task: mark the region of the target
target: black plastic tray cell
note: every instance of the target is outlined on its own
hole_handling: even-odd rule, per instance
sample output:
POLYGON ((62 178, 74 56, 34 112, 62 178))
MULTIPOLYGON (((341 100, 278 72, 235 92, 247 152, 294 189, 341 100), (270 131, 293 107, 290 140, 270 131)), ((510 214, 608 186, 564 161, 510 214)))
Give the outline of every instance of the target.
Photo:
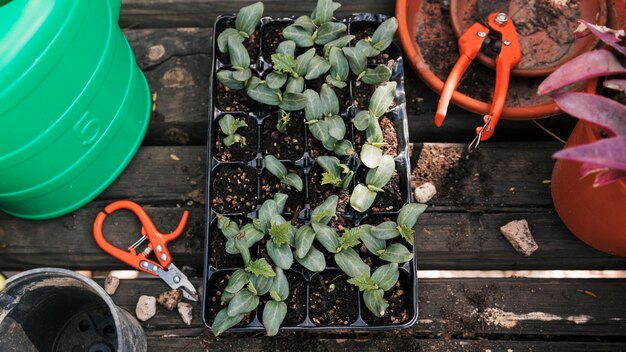
MULTIPOLYGON (((396 164, 397 182, 402 197, 394 207, 381 206, 377 212, 371 209, 364 213, 355 212, 349 205, 349 194, 367 171, 358 157, 359 143, 363 143, 363 136, 351 125, 354 114, 365 107, 354 104, 361 94, 371 96, 373 89, 356 85, 351 73, 348 87, 337 92, 340 102, 340 114, 346 122, 346 137, 357 149, 357 154, 339 159, 357 173, 349 189, 342 194, 338 189, 325 189, 319 185, 322 170, 314 164, 318 155, 334 155, 318 142, 310 138, 303 111, 291 113, 288 131, 285 135, 275 133, 279 112, 250 100, 243 91, 226 91, 216 77, 218 70, 230 69, 229 57, 219 54, 216 41, 220 31, 234 24, 234 16, 219 16, 215 22, 210 100, 208 138, 207 203, 205 249, 204 292, 202 306, 203 321, 209 327, 220 307, 220 295, 230 275, 244 264, 239 255, 228 254, 225 247, 226 239, 217 227, 217 218, 219 214, 228 216, 241 225, 252 222, 264 200, 278 191, 291 195, 282 216, 298 225, 310 223, 312 210, 331 194, 336 194, 343 198, 337 211, 338 217, 329 224, 336 228, 378 223, 388 220, 396 221, 401 205, 411 202, 410 167, 408 152, 408 128, 404 88, 404 75, 401 51, 394 43, 380 57, 370 61, 372 67, 382 59, 386 63, 391 60, 392 78, 397 84, 396 100, 384 116, 385 122, 395 128, 395 139, 391 154, 396 164), (278 180, 265 169, 264 156, 275 155, 290 170, 299 174, 306 187, 300 192, 293 189, 282 189, 278 180), (226 148, 221 143, 225 135, 220 131, 219 120, 227 114, 245 120, 248 127, 239 132, 246 134, 247 146, 243 149, 226 148), (245 189, 243 199, 233 199, 232 189, 245 189), (235 169, 235 177, 224 176, 235 169), (228 111, 236 100, 236 108, 228 111)), ((417 287, 415 246, 403 242, 414 255, 414 259, 400 266, 400 278, 398 286, 384 294, 390 305, 387 317, 377 318, 368 311, 357 288, 347 283, 347 276, 335 265, 334 256, 315 242, 314 246, 325 254, 327 269, 319 273, 310 272, 295 261, 291 269, 286 271, 290 287, 287 316, 280 330, 288 331, 386 330, 411 326, 417 319, 417 287)), ((272 70, 271 54, 282 39, 278 33, 295 19, 263 17, 255 43, 246 44, 256 50, 252 66, 253 74, 262 77, 272 70)), ((344 19, 335 19, 346 23, 351 34, 370 35, 387 16, 370 14, 357 14, 344 19)), ((247 316, 242 323, 228 330, 233 332, 262 331, 262 305, 247 316)), ((362 245, 355 248, 365 262, 374 270, 385 263, 362 245)), ((249 249, 253 259, 264 257, 269 258, 265 252, 265 238, 249 249)), ((307 88, 318 89, 322 82, 305 82, 307 88)))

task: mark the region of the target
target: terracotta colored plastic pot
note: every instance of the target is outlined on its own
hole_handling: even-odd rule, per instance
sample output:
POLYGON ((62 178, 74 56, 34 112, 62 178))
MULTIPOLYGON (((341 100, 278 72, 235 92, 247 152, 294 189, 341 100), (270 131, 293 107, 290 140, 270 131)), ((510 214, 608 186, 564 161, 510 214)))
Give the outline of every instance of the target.
MULTIPOLYGON (((602 187, 593 187, 593 175, 580 179, 578 174, 581 163, 569 161, 558 160, 555 165, 552 176, 552 196, 555 207, 560 217, 569 230, 580 239, 589 245, 599 250, 613 255, 626 256, 626 181, 622 180, 602 187)), ((579 120, 568 141, 566 147, 594 142, 600 138, 597 129, 591 125, 579 120)))

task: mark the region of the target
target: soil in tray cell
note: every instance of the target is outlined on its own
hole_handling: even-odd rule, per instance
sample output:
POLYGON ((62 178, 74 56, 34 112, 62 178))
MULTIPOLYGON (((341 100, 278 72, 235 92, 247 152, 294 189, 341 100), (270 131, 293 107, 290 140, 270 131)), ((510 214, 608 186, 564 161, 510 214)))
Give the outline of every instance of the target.
MULTIPOLYGON (((291 271, 286 271, 285 273, 287 277, 289 285, 289 295, 285 302, 287 305, 287 314, 281 326, 295 326, 301 324, 306 317, 306 299, 307 295, 306 288, 306 283, 303 277, 298 273, 291 271)), ((259 309, 259 318, 262 323, 262 317, 264 305, 270 298, 270 295, 265 295, 261 300, 261 306, 259 309)))
MULTIPOLYGON (((216 273, 210 279, 207 288, 204 312, 207 324, 211 325, 213 322, 215 317, 221 309, 224 309, 228 305, 222 305, 221 301, 222 295, 230 277, 230 274, 222 273, 216 273)), ((238 327, 242 327, 250 324, 254 317, 255 311, 245 314, 243 320, 234 326, 238 327)))
MULTIPOLYGON (((395 125, 390 118, 388 113, 378 120, 380 124, 383 134, 383 140, 386 144, 383 148, 383 155, 389 155, 395 158, 398 154, 398 133, 395 125)), ((355 134, 354 138, 355 144, 355 151, 359 154, 363 145, 367 140, 365 131, 361 131, 355 130, 355 134)))
MULTIPOLYGON (((240 254, 229 254, 226 250, 227 239, 217 226, 217 219, 211 226, 210 232, 211 236, 210 250, 209 257, 210 265, 218 269, 231 268, 244 268, 244 263, 240 254)), ((231 220, 237 222, 240 228, 247 222, 250 222, 246 218, 238 217, 230 217, 231 220)), ((257 245, 255 244, 250 249, 250 253, 257 253, 257 245)))
POLYGON ((313 209, 325 201, 330 195, 338 195, 339 199, 337 209, 337 213, 344 213, 349 205, 350 195, 349 189, 345 190, 334 186, 330 184, 326 184, 322 185, 321 183, 324 171, 316 163, 311 169, 309 173, 309 202, 312 209, 313 209))
POLYGON ((340 272, 338 273, 319 273, 312 277, 311 282, 309 301, 310 307, 310 317, 313 323, 320 326, 346 326, 352 323, 357 319, 358 313, 358 308, 357 299, 358 289, 347 282, 349 278, 345 273, 340 272))
POLYGON ((235 90, 228 88, 216 79, 216 105, 219 110, 226 112, 233 112, 237 111, 245 113, 255 113, 257 104, 247 96, 245 89, 235 90))
POLYGON ((219 123, 220 119, 226 114, 219 115, 214 123, 214 131, 213 135, 215 139, 215 149, 214 154, 215 158, 221 161, 241 161, 246 162, 255 158, 257 154, 258 140, 257 120, 245 114, 231 114, 235 118, 246 122, 247 126, 241 127, 237 129, 236 133, 245 138, 245 144, 235 143, 229 147, 224 144, 223 141, 226 136, 221 130, 219 123))
POLYGON ((261 150, 263 155, 273 155, 277 158, 283 160, 299 160, 303 155, 305 147, 304 129, 305 130, 304 118, 301 112, 291 112, 288 124, 284 133, 277 131, 276 126, 279 114, 274 114, 264 120, 262 125, 261 134, 261 150))
POLYGON ((406 275, 401 272, 398 280, 394 286, 388 291, 385 292, 384 299, 388 302, 389 306, 386 311, 386 314, 382 317, 375 316, 365 305, 362 300, 362 318, 366 323, 374 325, 395 325, 404 323, 409 320, 411 313, 411 288, 410 281, 406 275))
MULTIPOLYGON (((336 87, 332 87, 337 97, 339 104, 340 114, 345 114, 347 110, 350 105, 350 99, 349 82, 345 82, 348 83, 346 87, 342 89, 336 87)), ((306 88, 311 89, 319 93, 323 84, 324 85, 327 74, 325 74, 315 80, 311 81, 306 81, 306 88)))
MULTIPOLYGON (((258 60, 260 49, 259 47, 260 43, 259 27, 251 34, 249 38, 243 40, 243 44, 247 51, 249 55, 251 60, 251 64, 255 64, 258 60)), ((216 56, 219 61, 225 64, 229 64, 230 62, 229 53, 221 53, 216 45, 216 56)), ((217 28, 218 34, 222 31, 227 28, 234 28, 234 19, 225 23, 221 23, 217 28)))
MULTIPOLYGON (((397 170, 396 170, 388 183, 383 188, 383 192, 377 192, 376 198, 373 203, 370 209, 371 211, 376 212, 398 211, 404 204, 404 195, 402 191, 402 184, 397 170)), ((357 183, 361 183, 365 184, 366 175, 369 170, 368 168, 363 166, 358 170, 356 175, 357 183)))
POLYGON ((293 187, 280 182, 280 180, 268 171, 264 170, 261 174, 261 184, 260 203, 261 203, 268 199, 272 199, 277 192, 289 195, 283 212, 291 214, 300 212, 304 208, 306 191, 306 180, 304 172, 299 167, 293 167, 288 164, 285 164, 289 172, 294 172, 298 174, 302 180, 304 185, 302 191, 299 191, 293 187))
MULTIPOLYGON (((355 35, 353 42, 355 44, 360 40, 370 38, 378 27, 380 23, 376 22, 375 23, 371 22, 364 21, 351 24, 351 34, 355 35)), ((370 58, 368 58, 368 64, 387 64, 391 57, 387 49, 378 55, 370 58)))
POLYGON ((225 165, 216 170, 213 176, 211 204, 214 210, 218 213, 247 213, 252 211, 256 208, 257 200, 257 173, 255 169, 243 166, 225 165))
POLYGON ((288 26, 293 22, 290 21, 273 21, 263 26, 262 31, 262 41, 263 59, 268 63, 272 64, 271 55, 275 53, 277 48, 280 43, 285 40, 282 34, 283 29, 288 26))

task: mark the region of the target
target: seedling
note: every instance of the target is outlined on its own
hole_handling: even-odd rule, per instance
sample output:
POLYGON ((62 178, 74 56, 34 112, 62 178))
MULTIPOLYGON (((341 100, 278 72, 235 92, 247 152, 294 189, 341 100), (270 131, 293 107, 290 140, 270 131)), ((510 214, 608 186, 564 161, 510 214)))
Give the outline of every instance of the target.
POLYGON ((228 147, 238 144, 242 147, 246 146, 246 138, 236 133, 239 128, 246 127, 248 126, 245 121, 235 118, 231 115, 227 114, 219 120, 219 125, 221 130, 226 136, 223 140, 224 145, 228 147))
POLYGON ((330 184, 337 188, 347 189, 355 173, 346 165, 341 163, 336 157, 328 156, 320 156, 314 161, 325 171, 322 175, 321 185, 330 184))
POLYGON ((286 112, 287 111, 280 110, 280 117, 277 122, 276 127, 277 131, 280 133, 285 133, 288 125, 291 119, 290 113, 286 112))
POLYGON ((390 290, 398 280, 399 276, 398 263, 389 263, 378 268, 371 276, 367 273, 363 273, 360 275, 347 280, 351 284, 359 288, 360 291, 363 292, 363 300, 366 306, 372 313, 378 317, 383 317, 386 313, 386 309, 390 306, 384 298, 384 292, 390 290))
POLYGON ((293 40, 297 46, 305 48, 313 46, 314 44, 323 45, 338 38, 345 32, 347 28, 345 24, 332 21, 334 11, 342 5, 335 3, 331 0, 318 0, 316 8, 310 16, 301 16, 291 25, 285 28, 282 33, 285 39, 293 40))
POLYGON ((365 184, 361 183, 358 184, 353 191, 350 198, 350 204, 352 208, 359 212, 364 212, 370 208, 374 201, 378 192, 383 192, 383 188, 389 181, 395 171, 395 163, 392 157, 388 155, 381 156, 378 166, 368 171, 366 177, 365 184))
POLYGON ((269 172, 275 176, 284 184, 293 187, 299 191, 302 191, 303 187, 303 182, 299 175, 292 172, 288 172, 287 168, 275 157, 272 155, 267 155, 264 159, 266 168, 269 172))
POLYGON ((234 37, 240 43, 247 38, 253 33, 260 22, 261 17, 263 16, 264 6, 262 2, 258 2, 240 9, 236 17, 235 28, 227 28, 217 37, 218 48, 221 53, 228 53, 229 51, 228 41, 230 37, 234 37))

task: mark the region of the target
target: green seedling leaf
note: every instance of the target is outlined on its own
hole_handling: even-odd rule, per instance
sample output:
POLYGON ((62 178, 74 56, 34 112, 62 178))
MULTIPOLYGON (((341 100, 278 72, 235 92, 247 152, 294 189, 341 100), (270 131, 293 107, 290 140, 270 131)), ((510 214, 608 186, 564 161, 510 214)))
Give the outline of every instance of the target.
POLYGON ((328 133, 328 125, 326 121, 324 120, 319 120, 308 124, 310 133, 316 140, 320 141, 324 144, 328 139, 332 138, 328 133))
POLYGON ((343 89, 347 87, 347 83, 346 82, 334 79, 331 75, 327 75, 325 80, 326 84, 327 84, 331 85, 340 89, 343 89))
POLYGON ((266 245, 267 252, 270 257, 276 266, 286 270, 292 267, 293 261, 293 254, 290 247, 288 243, 277 245, 272 241, 268 241, 266 245))
MULTIPOLYGON (((285 90, 286 93, 302 93, 304 90, 304 86, 305 82, 303 77, 299 77, 295 78, 293 77, 289 77, 287 81, 287 84, 285 90)), ((305 105, 306 107, 306 101, 307 97, 305 96, 304 95, 305 101, 304 107, 305 105)))
POLYGON ((235 294, 235 295, 229 303, 228 308, 228 315, 231 317, 235 317, 240 314, 244 314, 252 311, 258 306, 259 302, 259 298, 249 290, 241 290, 235 294))
POLYGON ((402 225, 412 229, 415 225, 419 216, 428 208, 425 204, 409 203, 411 204, 405 204, 400 210, 397 220, 398 225, 402 225))
POLYGON ((349 45, 349 43, 356 37, 353 35, 346 35, 339 37, 339 38, 325 44, 323 50, 325 56, 328 58, 333 47, 340 49, 349 45))
POLYGON ((330 135, 328 131, 328 122, 324 121, 326 127, 325 131, 329 134, 326 134, 322 140, 322 143, 325 149, 329 151, 333 151, 337 142, 337 140, 331 136, 330 135))
POLYGON ((349 64, 349 66, 354 75, 358 76, 367 69, 367 57, 359 48, 355 47, 343 47, 342 50, 349 64))
POLYGON ((380 165, 383 155, 382 149, 376 147, 370 144, 366 143, 362 147, 360 155, 361 160, 365 166, 371 169, 378 167, 380 165))
POLYGON ((244 264, 247 265, 250 263, 251 259, 249 248, 247 245, 247 241, 241 232, 239 235, 234 238, 234 245, 242 257, 244 264))
POLYGON ((346 32, 347 28, 345 24, 336 22, 328 22, 320 25, 318 29, 317 36, 314 42, 318 45, 323 45, 328 43, 338 38, 346 32))
POLYGON ((335 253, 339 247, 339 241, 338 236, 334 229, 326 225, 321 224, 313 222, 312 225, 313 229, 315 232, 315 238, 328 252, 335 253))
POLYGON ((377 65, 374 69, 368 68, 365 71, 364 75, 362 75, 361 80, 363 83, 371 85, 377 85, 381 83, 386 82, 390 79, 392 74, 392 70, 388 67, 384 65, 377 65))
POLYGON ((287 168, 273 155, 268 155, 264 157, 265 167, 269 172, 275 176, 280 180, 284 179, 287 176, 288 172, 287 168))
POLYGON ((233 79, 235 79, 241 82, 245 83, 252 75, 250 68, 244 68, 246 69, 233 71, 233 79))
MULTIPOLYGON (((220 302, 221 300, 221 305, 224 305, 231 301, 236 293, 232 293, 227 291, 224 291, 221 296, 220 302)), ((227 308, 226 309, 227 311, 227 308)))
POLYGON ((380 251, 382 253, 386 248, 386 244, 385 240, 376 238, 372 235, 373 227, 374 226, 366 224, 359 226, 364 229, 360 239, 365 245, 369 252, 378 256, 380 251))
POLYGON ((299 16, 295 21, 293 25, 299 27, 303 29, 307 32, 309 33, 313 33, 317 28, 317 27, 313 22, 309 16, 299 16))
POLYGON ((246 138, 238 134, 233 134, 235 135, 226 136, 223 141, 225 145, 225 146, 230 147, 235 144, 240 144, 242 147, 246 145, 246 138))
POLYGON ((338 187, 342 185, 342 174, 344 169, 340 161, 336 157, 328 156, 320 156, 314 160, 325 172, 323 175, 326 180, 325 182, 323 178, 322 184, 331 184, 338 187))
POLYGON ((233 36, 242 43, 244 39, 235 28, 228 28, 223 31, 219 35, 217 40, 218 44, 218 50, 223 53, 228 53, 228 37, 233 36))
POLYGON ((332 20, 333 13, 334 11, 333 4, 332 0, 318 0, 316 7, 312 16, 311 16, 316 24, 319 25, 326 23, 332 20))
POLYGON ((372 313, 378 317, 382 317, 386 314, 386 310, 389 305, 384 299, 384 292, 381 288, 377 290, 367 290, 363 292, 363 299, 366 306, 372 313))
MULTIPOLYGON (((312 212, 311 216, 311 220, 314 224, 317 223, 323 225, 328 225, 332 218, 336 216, 336 210, 338 203, 338 195, 331 195, 321 204, 315 208, 312 212)), ((333 252, 336 247, 336 245, 333 249, 333 252)))
POLYGON ((360 110, 355 116, 353 120, 354 127, 358 129, 356 130, 362 131, 366 130, 370 124, 372 120, 375 120, 375 118, 373 119, 371 114, 369 111, 365 110, 360 110))
POLYGON ((398 263, 390 263, 385 265, 384 265, 375 270, 371 277, 372 281, 382 290, 387 291, 391 289, 395 285, 398 280, 399 276, 398 263))
POLYGON ((214 321, 211 327, 211 330, 216 337, 220 335, 223 332, 234 326, 240 322, 244 318, 244 314, 239 314, 235 316, 228 316, 228 307, 227 307, 220 310, 216 316, 214 321))
POLYGON ((376 193, 368 189, 368 187, 361 183, 356 186, 351 195, 350 200, 350 204, 352 208, 359 212, 364 212, 370 208, 374 201, 376 197, 376 193))
MULTIPOLYGON (((323 111, 321 105, 321 100, 318 93, 310 89, 308 89, 303 93, 307 99, 305 106, 305 117, 309 122, 316 121, 320 120, 323 116, 323 111)), ((314 136, 316 139, 318 138, 314 136)))
POLYGON ((347 280, 347 282, 359 288, 359 291, 372 290, 376 290, 379 288, 377 284, 373 281, 371 277, 365 273, 347 280))
POLYGON ((299 258, 303 258, 307 255, 311 248, 315 237, 315 233, 312 228, 308 225, 302 225, 297 231, 295 237, 295 246, 296 250, 295 254, 297 259, 299 258))
POLYGON ((361 51, 366 57, 372 57, 376 56, 380 54, 380 51, 379 51, 374 48, 373 47, 370 42, 364 39, 360 39, 356 44, 355 47, 361 51))
POLYGON ((296 43, 297 46, 304 48, 313 46, 314 44, 312 33, 306 30, 299 26, 294 25, 290 25, 284 29, 282 33, 284 38, 288 40, 291 40, 296 43))
POLYGON ((239 232, 239 227, 236 222, 232 221, 228 216, 218 215, 218 222, 217 224, 222 233, 227 239, 231 239, 235 237, 239 232))
MULTIPOLYGON (((399 236, 400 234, 397 227, 398 227, 396 223, 392 221, 386 221, 372 228, 371 231, 372 236, 378 239, 383 240, 387 240, 395 238, 399 236)), ((381 253, 380 250, 374 253, 378 255, 381 253)), ((383 250, 386 248, 382 248, 383 250)))
POLYGON ((218 71, 217 76, 218 81, 219 81, 225 86, 231 89, 236 90, 240 90, 244 88, 245 87, 245 83, 234 78, 233 76, 234 72, 229 70, 220 70, 222 71, 218 71))
POLYGON ((269 292, 271 288, 273 283, 274 277, 257 276, 253 274, 249 274, 250 281, 248 285, 247 289, 254 293, 256 292, 256 296, 261 296, 269 292))
POLYGON ((242 42, 238 40, 235 36, 229 36, 228 39, 228 49, 229 53, 230 61, 234 68, 244 69, 250 67, 250 58, 248 53, 242 42))
POLYGON ((299 77, 304 77, 307 73, 308 67, 311 60, 315 55, 315 48, 311 48, 297 57, 296 60, 296 65, 295 69, 296 73, 299 77))
MULTIPOLYGON (((327 84, 324 83, 321 87, 319 94, 322 106, 323 115, 327 117, 333 116, 339 114, 339 104, 338 99, 335 93, 333 88, 327 84)), ((344 137, 338 138, 340 139, 344 137)))
POLYGON ((237 269, 231 276, 228 282, 227 286, 224 290, 231 293, 235 294, 241 290, 244 286, 248 284, 249 281, 248 274, 245 270, 241 269, 237 269))
POLYGON ((371 42, 374 49, 381 51, 387 49, 392 42, 396 31, 398 27, 398 23, 396 17, 391 17, 379 25, 379 26, 373 34, 371 42))
MULTIPOLYGON (((335 146, 333 150, 336 155, 341 156, 348 156, 354 153, 354 148, 351 142, 345 139, 335 142, 335 146)), ((347 188, 347 184, 349 184, 352 178, 352 174, 349 179, 344 178, 344 182, 343 189, 347 188)))
POLYGON ((239 32, 243 32, 248 37, 254 32, 257 26, 260 22, 260 20, 263 15, 264 7, 262 2, 256 2, 256 3, 246 6, 240 9, 237 15, 236 19, 235 26, 239 32))
POLYGON ((326 262, 323 253, 315 248, 316 247, 311 247, 308 253, 302 258, 296 257, 296 260, 304 267, 313 272, 320 272, 326 269, 326 262))
POLYGON ((294 173, 290 173, 284 177, 281 181, 281 182, 285 184, 293 187, 299 191, 303 191, 303 182, 299 175, 298 175, 294 173))
POLYGON ((276 276, 273 281, 272 287, 270 290, 270 294, 274 300, 278 301, 282 301, 286 300, 289 295, 289 286, 287 278, 281 267, 275 267, 276 276))
POLYGON ((326 117, 325 119, 327 123, 329 135, 333 138, 337 140, 341 140, 344 138, 346 131, 346 127, 345 123, 341 117, 334 115, 335 116, 326 117))
POLYGON ((276 207, 276 212, 272 215, 278 215, 282 213, 284 209, 287 199, 288 199, 288 195, 278 192, 274 195, 273 200, 275 201, 276 207))
POLYGON ((414 232, 412 228, 407 227, 403 225, 398 225, 397 228, 401 236, 405 241, 411 245, 415 244, 414 243, 414 235, 413 237, 414 232))
POLYGON ((253 221, 253 224, 256 229, 266 234, 270 225, 270 221, 274 215, 280 215, 281 212, 279 210, 275 200, 269 199, 264 202, 259 209, 259 213, 258 218, 253 221))
POLYGON ((370 275, 370 267, 364 263, 356 251, 351 248, 347 249, 335 254, 334 258, 338 266, 349 276, 353 278, 360 276, 364 274, 368 276, 370 275))
MULTIPOLYGON (((298 76, 295 70, 296 66, 296 60, 292 54, 282 53, 277 52, 271 55, 273 66, 274 71, 278 71, 279 72, 289 74, 293 76, 298 76)), ((293 41, 285 41, 280 44, 287 43, 293 43, 293 41)))
POLYGON ((366 184, 381 189, 387 184, 393 175, 395 171, 395 162, 391 156, 387 155, 383 155, 378 166, 376 168, 369 170, 366 176, 366 184))
POLYGON ((328 72, 330 68, 330 64, 321 56, 315 55, 310 60, 307 68, 307 72, 304 78, 309 81, 314 80, 320 77, 328 72))
POLYGON ((227 135, 232 135, 236 133, 237 129, 248 126, 244 120, 235 118, 229 114, 225 114, 219 121, 219 125, 222 132, 227 135))
POLYGON ((285 92, 282 96, 281 104, 280 102, 279 107, 286 111, 295 111, 303 109, 306 105, 307 101, 307 97, 303 94, 299 93, 285 92))
POLYGON ((388 108, 395 98, 396 86, 396 81, 391 81, 381 85, 377 87, 371 98, 369 105, 369 110, 375 117, 379 118, 386 112, 388 108))
POLYGON ((290 40, 285 40, 287 41, 282 41, 278 46, 276 50, 276 54, 286 55, 291 58, 290 59, 290 60, 294 60, 294 67, 295 65, 295 59, 294 57, 296 49, 296 43, 290 40))
POLYGON ((383 137, 383 133, 379 122, 374 116, 370 114, 371 121, 369 125, 366 130, 366 139, 369 143, 374 145, 378 147, 380 145, 385 145, 383 137))
POLYGON ((409 261, 413 258, 413 254, 403 245, 399 243, 394 243, 389 245, 386 249, 379 257, 383 260, 394 263, 404 263, 409 261))
POLYGON ((338 81, 346 81, 349 73, 349 66, 348 62, 343 53, 342 49, 338 47, 331 47, 329 56, 330 70, 330 76, 334 79, 338 81))
POLYGON ((289 77, 287 74, 278 72, 270 72, 266 77, 265 81, 268 87, 274 90, 277 90, 281 88, 287 81, 289 77))
POLYGON ((344 231, 343 235, 338 238, 339 242, 339 247, 337 251, 342 251, 346 249, 354 247, 360 244, 360 238, 363 232, 362 228, 356 227, 350 229, 346 228, 344 231))
POLYGON ((246 246, 249 248, 264 237, 264 233, 255 228, 253 224, 249 223, 247 224, 246 224, 241 228, 241 232, 243 232, 246 240, 246 246))
POLYGON ((278 332, 281 325, 287 313, 287 307, 286 303, 273 300, 269 300, 264 306, 262 318, 264 327, 268 336, 275 336, 278 332))
POLYGON ((254 261, 252 261, 246 266, 245 271, 249 272, 255 276, 267 277, 268 278, 273 277, 276 275, 271 266, 263 257, 254 261))
MULTIPOLYGON (((275 223, 272 223, 268 231, 272 242, 277 245, 281 245, 287 243, 288 243, 288 239, 289 229, 291 225, 290 223, 285 221, 285 222, 279 224, 275 223)), ((280 215, 277 216, 280 217, 280 215)))
POLYGON ((246 87, 246 92, 249 97, 258 102, 268 105, 272 106, 276 106, 280 104, 279 91, 271 88, 265 83, 260 83, 260 80, 254 76, 250 78, 246 87))

